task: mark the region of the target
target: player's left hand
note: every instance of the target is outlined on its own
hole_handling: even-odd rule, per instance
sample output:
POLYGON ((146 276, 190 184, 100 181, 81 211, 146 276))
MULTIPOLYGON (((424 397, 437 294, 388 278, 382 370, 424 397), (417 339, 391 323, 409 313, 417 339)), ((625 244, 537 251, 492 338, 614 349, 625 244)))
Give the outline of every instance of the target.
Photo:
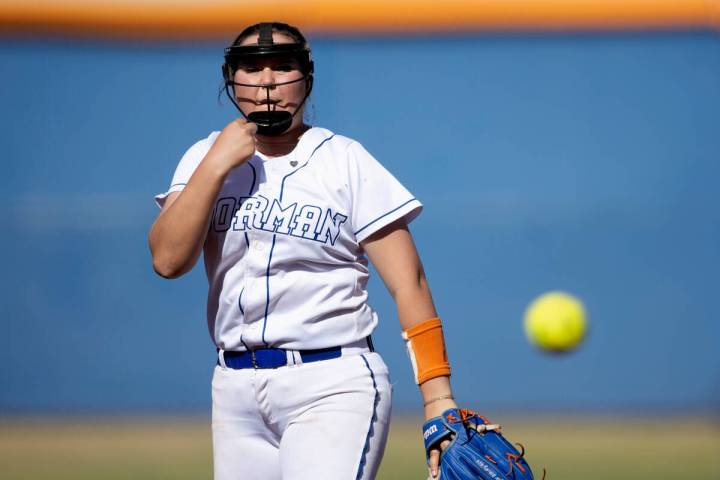
MULTIPOLYGON (((428 468, 429 478, 432 479, 437 478, 439 467, 441 451, 444 451, 451 442, 451 438, 443 441, 439 444, 439 448, 432 448, 430 452, 428 463, 428 468)), ((451 399, 441 400, 425 407, 425 419, 428 420, 440 415, 449 408, 457 408, 457 405, 455 401, 451 399)))
MULTIPOLYGON (((533 473, 524 457, 525 449, 519 442, 516 449, 502 434, 500 425, 491 423, 484 417, 468 409, 449 408, 437 417, 427 420, 423 426, 423 433, 428 462, 430 464, 431 457, 437 450, 439 459, 436 476, 431 474, 431 479, 458 480, 470 479, 487 480, 511 478, 517 480, 534 480, 533 473)), ((545 479, 545 471, 541 480, 545 479)))

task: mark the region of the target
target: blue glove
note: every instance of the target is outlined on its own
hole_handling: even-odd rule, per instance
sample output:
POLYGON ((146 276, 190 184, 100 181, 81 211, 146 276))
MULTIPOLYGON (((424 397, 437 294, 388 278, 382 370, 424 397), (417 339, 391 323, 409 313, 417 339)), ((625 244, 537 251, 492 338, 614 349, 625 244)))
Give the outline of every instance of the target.
POLYGON ((445 411, 441 416, 430 419, 423 426, 423 435, 428 461, 431 448, 438 447, 443 440, 451 439, 449 446, 441 452, 438 480, 503 480, 507 479, 518 480, 534 480, 533 473, 524 458, 524 448, 520 445, 522 452, 513 447, 500 433, 500 426, 491 424, 483 417, 469 410, 452 408, 445 411))

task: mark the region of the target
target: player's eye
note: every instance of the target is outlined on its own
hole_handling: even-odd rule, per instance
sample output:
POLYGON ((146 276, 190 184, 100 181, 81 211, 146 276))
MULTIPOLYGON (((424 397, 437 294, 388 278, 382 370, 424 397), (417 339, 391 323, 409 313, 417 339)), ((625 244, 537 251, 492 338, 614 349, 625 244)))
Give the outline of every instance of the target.
POLYGON ((255 73, 261 70, 257 67, 248 65, 244 65, 239 67, 239 69, 247 73, 255 73))
POLYGON ((280 64, 272 68, 276 71, 283 72, 289 72, 294 70, 297 68, 292 64, 289 63, 285 64, 280 64))

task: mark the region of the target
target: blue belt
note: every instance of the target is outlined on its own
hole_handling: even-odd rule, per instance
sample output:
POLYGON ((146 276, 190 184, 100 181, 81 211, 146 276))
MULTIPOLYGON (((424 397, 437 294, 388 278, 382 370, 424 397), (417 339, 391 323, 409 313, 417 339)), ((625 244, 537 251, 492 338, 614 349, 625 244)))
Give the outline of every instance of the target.
MULTIPOLYGON (((247 351, 223 351, 223 357, 227 368, 238 369, 250 368, 261 369, 273 369, 288 365, 287 356, 287 350, 278 348, 261 348, 247 351)), ((342 348, 338 346, 312 350, 298 350, 303 363, 308 363, 323 360, 337 358, 342 355, 342 348)), ((369 335, 367 340, 370 350, 374 351, 373 344, 369 335)))
MULTIPOLYGON (((226 366, 233 369, 253 368, 260 369, 272 369, 287 365, 288 363, 286 350, 278 348, 262 348, 248 351, 224 351, 223 354, 226 366)), ((307 363, 327 359, 337 358, 341 356, 341 346, 323 349, 313 350, 300 350, 299 352, 303 363, 307 363)))

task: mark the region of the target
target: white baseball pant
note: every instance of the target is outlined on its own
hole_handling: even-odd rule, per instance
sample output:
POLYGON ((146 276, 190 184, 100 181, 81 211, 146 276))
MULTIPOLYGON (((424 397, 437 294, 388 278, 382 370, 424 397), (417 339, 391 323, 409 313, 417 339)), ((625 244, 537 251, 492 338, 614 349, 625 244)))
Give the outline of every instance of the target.
POLYGON ((387 367, 380 355, 365 348, 343 348, 343 355, 337 358, 302 364, 297 362, 300 356, 287 353, 292 364, 274 369, 231 369, 219 364, 215 369, 212 384, 213 409, 212 420, 215 480, 259 479, 264 480, 375 479, 386 444, 390 421, 392 388, 387 367))

